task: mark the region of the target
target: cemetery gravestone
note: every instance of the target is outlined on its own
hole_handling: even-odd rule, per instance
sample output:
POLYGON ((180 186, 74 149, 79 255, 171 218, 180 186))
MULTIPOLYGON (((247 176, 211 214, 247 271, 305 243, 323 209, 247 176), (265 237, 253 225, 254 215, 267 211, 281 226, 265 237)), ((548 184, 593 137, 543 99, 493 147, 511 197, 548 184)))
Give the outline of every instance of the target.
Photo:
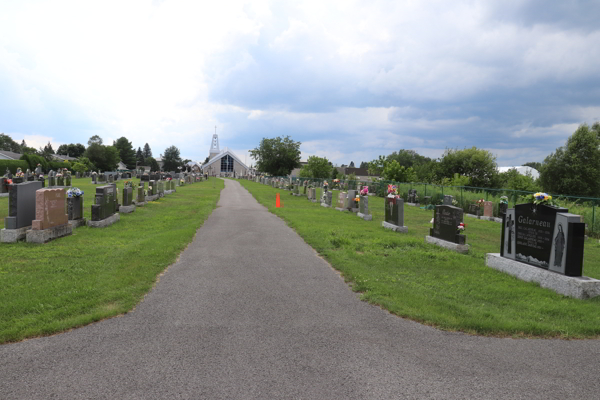
POLYGON ((36 214, 36 191, 42 188, 42 183, 37 181, 11 185, 9 193, 9 206, 8 215, 5 219, 5 226, 3 230, 2 228, 0 241, 5 242, 15 242, 26 237, 26 230, 31 226, 36 214))
POLYGON ((353 212, 357 212, 360 210, 359 209, 356 204, 356 200, 357 191, 355 190, 348 190, 346 197, 345 208, 349 211, 353 212))
POLYGON ((122 213, 130 213, 134 211, 136 206, 132 204, 133 198, 133 187, 129 186, 125 186, 123 190, 123 195, 122 204, 119 208, 119 212, 122 213))
POLYGON ((372 220, 372 215, 370 215, 368 205, 368 200, 369 200, 368 196, 360 196, 359 207, 359 211, 357 215, 361 218, 368 221, 372 220))
POLYGON ((493 202, 489 201, 485 201, 483 204, 483 216, 488 217, 493 217, 493 202))
POLYGON ((7 197, 8 195, 8 188, 6 182, 6 181, 8 178, 1 177, 0 180, 0 194, 4 194, 5 195, 1 197, 7 197))
POLYGON ((116 185, 113 184, 97 187, 96 190, 95 204, 91 206, 92 216, 92 220, 87 222, 88 226, 95 227, 105 227, 119 220, 119 215, 117 212, 117 196, 116 185))
POLYGON ((408 203, 414 204, 418 204, 418 197, 417 190, 415 189, 410 189, 408 193, 408 198, 407 196, 408 203))
POLYGON ((52 170, 51 170, 48 175, 48 187, 52 187, 56 186, 56 175, 54 171, 52 170))
POLYGON ((26 241, 32 243, 44 243, 56 238, 72 234, 72 227, 68 222, 68 216, 65 212, 65 193, 64 189, 40 189, 36 191, 36 219, 32 221, 32 228, 26 232, 26 241))
POLYGON ((452 206, 453 204, 452 205, 453 196, 449 195, 444 195, 443 204, 443 205, 447 205, 452 206))
POLYGON ((426 237, 426 241, 462 253, 468 253, 468 245, 466 245, 466 235, 458 234, 458 227, 463 221, 463 210, 457 207, 444 205, 438 205, 434 211, 434 221, 433 226, 430 230, 430 235, 426 237))
POLYGON ((74 196, 70 197, 67 197, 67 212, 69 223, 75 228, 85 224, 86 222, 85 218, 83 218, 83 208, 84 200, 83 196, 74 196))
POLYGON ((404 224, 404 202, 402 198, 398 197, 385 197, 385 218, 382 222, 382 226, 387 229, 390 229, 396 232, 404 233, 408 232, 408 228, 404 224))
POLYGON ((346 201, 346 197, 347 193, 339 191, 337 201, 335 209, 339 211, 344 211, 345 209, 346 201))

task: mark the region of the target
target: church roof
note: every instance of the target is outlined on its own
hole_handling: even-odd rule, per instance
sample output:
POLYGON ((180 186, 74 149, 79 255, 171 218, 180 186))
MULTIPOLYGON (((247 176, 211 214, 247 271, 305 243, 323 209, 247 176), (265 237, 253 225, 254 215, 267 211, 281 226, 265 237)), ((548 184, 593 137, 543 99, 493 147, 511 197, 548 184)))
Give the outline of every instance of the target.
POLYGON ((202 170, 203 169, 211 165, 222 158, 223 156, 227 154, 229 155, 240 164, 245 168, 248 169, 248 167, 230 150, 226 147, 222 150, 222 151, 207 162, 206 163, 202 165, 202 170))

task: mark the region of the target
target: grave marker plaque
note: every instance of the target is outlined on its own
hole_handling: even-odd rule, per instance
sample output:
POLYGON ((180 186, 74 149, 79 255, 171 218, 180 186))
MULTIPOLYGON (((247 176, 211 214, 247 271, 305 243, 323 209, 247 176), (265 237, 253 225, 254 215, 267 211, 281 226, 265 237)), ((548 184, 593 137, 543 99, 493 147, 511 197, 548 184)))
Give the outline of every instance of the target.
POLYGON ((37 181, 11 185, 9 193, 9 213, 7 217, 5 217, 5 229, 18 229, 31 226, 36 214, 36 191, 42 188, 42 183, 37 181))
POLYGON ((493 217, 493 202, 489 201, 485 201, 483 204, 483 216, 488 217, 493 217))
POLYGON ((65 193, 64 189, 49 189, 40 189, 36 191, 36 219, 32 221, 32 230, 43 230, 52 228, 58 226, 68 224, 68 216, 65 212, 65 193))

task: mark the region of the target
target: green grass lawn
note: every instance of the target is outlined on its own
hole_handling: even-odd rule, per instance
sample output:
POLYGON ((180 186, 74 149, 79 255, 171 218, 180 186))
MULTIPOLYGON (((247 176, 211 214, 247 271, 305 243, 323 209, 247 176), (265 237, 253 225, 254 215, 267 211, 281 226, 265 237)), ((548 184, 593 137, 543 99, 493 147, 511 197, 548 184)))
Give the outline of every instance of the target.
MULTIPOLYGON (((369 204, 374 221, 365 221, 350 213, 322 207, 301 197, 290 196, 289 192, 246 180, 239 180, 259 202, 284 220, 335 268, 340 271, 355 291, 360 292, 363 299, 383 307, 394 314, 443 329, 493 336, 582 338, 600 338, 600 297, 589 300, 579 300, 566 297, 532 283, 525 282, 485 266, 485 253, 499 253, 501 223, 465 218, 470 254, 462 255, 424 242, 424 237, 429 234, 433 212, 405 205, 405 224, 408 228, 408 234, 400 234, 381 228, 381 222, 384 218, 384 198, 369 197, 369 204), (278 191, 282 196, 284 208, 275 208, 275 195, 278 191)), ((600 279, 600 246, 597 240, 590 239, 585 245, 584 275, 600 279)), ((333 192, 333 203, 337 197, 337 191, 333 192)))
MULTIPOLYGON (((107 228, 78 227, 71 236, 61 238, 42 245, 22 242, 12 244, 0 243, 0 343, 59 332, 130 311, 152 287, 160 273, 176 260, 181 251, 191 242, 196 232, 216 206, 224 181, 213 180, 177 188, 177 192, 136 209, 134 213, 121 215, 120 221, 107 228)), ((85 191, 85 218, 90 218, 95 189, 89 178, 73 179, 73 185, 85 191)), ((0 220, 3 227, 8 208, 8 198, 0 198, 0 220)), ((117 182, 121 196, 124 181, 117 182)))

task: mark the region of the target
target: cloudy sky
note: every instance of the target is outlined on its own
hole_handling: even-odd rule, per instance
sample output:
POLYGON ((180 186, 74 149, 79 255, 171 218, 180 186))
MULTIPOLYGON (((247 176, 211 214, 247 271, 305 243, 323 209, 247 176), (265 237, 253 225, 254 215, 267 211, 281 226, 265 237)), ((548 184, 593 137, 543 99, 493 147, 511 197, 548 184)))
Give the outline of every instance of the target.
POLYGON ((221 147, 228 147, 249 164, 253 163, 246 151, 259 145, 260 139, 287 135, 302 143, 302 160, 311 155, 326 157, 337 165, 367 161, 400 149, 411 149, 435 159, 447 148, 480 147, 494 152, 501 167, 540 160, 565 142, 581 122, 591 124, 600 119, 600 1, 401 1, 199 1, 60 1, 0 0, 0 131, 33 147, 87 142, 92 135, 100 135, 107 144, 124 135, 137 147, 148 143, 156 157, 172 144, 179 148, 183 157, 203 161, 216 125, 221 147))

